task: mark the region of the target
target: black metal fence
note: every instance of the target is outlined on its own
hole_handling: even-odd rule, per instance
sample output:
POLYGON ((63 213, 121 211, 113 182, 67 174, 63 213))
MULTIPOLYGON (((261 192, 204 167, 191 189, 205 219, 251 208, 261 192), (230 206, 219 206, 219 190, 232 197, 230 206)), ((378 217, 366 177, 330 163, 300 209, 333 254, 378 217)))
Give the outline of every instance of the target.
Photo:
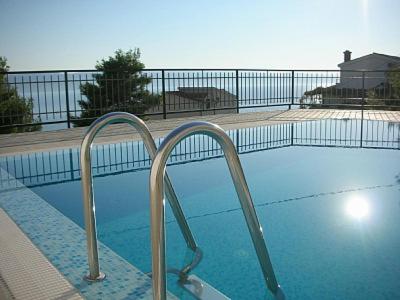
MULTIPOLYGON (((303 109, 316 108, 375 109, 400 110, 400 71, 382 71, 294 70, 194 69, 166 69, 162 70, 146 69, 139 74, 131 75, 117 73, 105 76, 100 71, 92 70, 11 72, 1 73, 4 79, 0 84, 0 91, 15 90, 19 96, 32 103, 31 112, 32 118, 24 118, 25 109, 0 110, 0 129, 15 128, 23 126, 31 126, 33 122, 44 125, 44 129, 66 128, 85 120, 89 122, 95 118, 111 110, 127 111, 149 118, 165 118, 204 115, 222 113, 235 113, 278 108, 298 108, 303 109), (147 78, 146 84, 141 87, 135 86, 136 78, 147 78), (91 106, 82 108, 79 102, 91 100, 91 106), (81 88, 88 83, 96 88, 81 88), (151 106, 146 104, 150 96, 152 100, 151 106)), ((0 93, 0 103, 5 102, 11 93, 0 93)))
MULTIPOLYGON (((294 146, 364 148, 393 149, 400 149, 400 124, 382 121, 326 119, 321 120, 273 125, 229 130, 228 134, 234 143, 237 150, 240 154, 294 146)), ((0 157, 0 167, 29 187, 80 180, 79 149, 75 148, 17 155, 5 157, 0 157)), ((142 141, 120 143, 94 146, 92 151, 92 172, 95 177, 112 175, 149 169, 152 164, 142 141)), ((182 141, 173 151, 169 161, 170 165, 187 163, 195 161, 211 159, 222 156, 222 152, 219 145, 212 139, 203 135, 196 135, 182 141)), ((11 176, 2 173, 0 177, 0 190, 15 187, 17 184, 11 176)), ((162 139, 156 139, 157 147, 161 143, 162 139)))

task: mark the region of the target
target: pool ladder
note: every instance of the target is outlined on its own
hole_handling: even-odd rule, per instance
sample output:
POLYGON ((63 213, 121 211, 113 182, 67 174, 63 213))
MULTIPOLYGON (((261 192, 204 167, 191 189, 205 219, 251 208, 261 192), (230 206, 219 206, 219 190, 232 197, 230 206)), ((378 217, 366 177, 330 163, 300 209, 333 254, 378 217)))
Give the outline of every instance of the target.
MULTIPOLYGON (((89 128, 82 142, 80 156, 81 172, 83 196, 84 212, 85 226, 87 238, 87 248, 88 254, 89 274, 84 277, 89 281, 100 281, 105 278, 105 274, 100 272, 98 255, 97 236, 97 232, 95 216, 95 207, 91 168, 91 147, 94 139, 101 130, 108 125, 115 123, 127 123, 136 129, 140 135, 151 159, 153 159, 157 151, 155 143, 145 123, 139 118, 131 114, 123 112, 112 112, 102 116, 93 122, 89 128)), ((169 178, 167 174, 165 177, 166 193, 174 215, 179 225, 180 229, 189 248, 194 251, 195 255, 193 262, 182 268, 182 272, 189 272, 198 264, 201 259, 201 250, 197 245, 185 217, 169 178)))
POLYGON ((196 134, 204 134, 216 140, 222 148, 245 218, 267 287, 278 300, 286 299, 284 294, 276 279, 263 235, 262 228, 259 222, 247 184, 239 158, 234 145, 229 137, 222 128, 214 124, 206 122, 193 122, 185 124, 175 129, 165 138, 157 151, 154 141, 147 127, 143 121, 133 115, 127 113, 115 112, 102 116, 91 125, 82 143, 81 154, 81 165, 85 223, 87 238, 89 268, 90 274, 85 278, 92 281, 102 280, 105 276, 99 270, 94 203, 91 170, 90 150, 94 137, 104 126, 114 123, 127 123, 135 127, 141 136, 153 162, 151 167, 150 176, 151 230, 153 300, 166 300, 167 296, 166 278, 165 237, 165 212, 164 191, 168 199, 188 247, 194 251, 196 255, 192 263, 183 268, 179 273, 182 285, 195 295, 197 299, 226 298, 224 295, 213 292, 212 288, 195 276, 187 274, 200 262, 201 252, 196 243, 187 223, 180 205, 167 174, 165 170, 167 161, 174 147, 182 140, 196 134))

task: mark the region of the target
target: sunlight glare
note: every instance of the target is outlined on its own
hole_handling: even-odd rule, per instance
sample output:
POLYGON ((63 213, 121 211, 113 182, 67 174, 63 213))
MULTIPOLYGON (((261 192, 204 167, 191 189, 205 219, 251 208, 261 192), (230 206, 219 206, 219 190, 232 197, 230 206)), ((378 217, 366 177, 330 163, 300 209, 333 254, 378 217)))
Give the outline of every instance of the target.
POLYGON ((362 14, 363 18, 364 26, 368 26, 368 15, 369 9, 368 4, 368 0, 361 0, 362 14))
POLYGON ((346 212, 352 217, 357 219, 361 219, 369 215, 369 206, 368 202, 364 199, 359 197, 355 197, 350 199, 347 203, 346 208, 346 212))

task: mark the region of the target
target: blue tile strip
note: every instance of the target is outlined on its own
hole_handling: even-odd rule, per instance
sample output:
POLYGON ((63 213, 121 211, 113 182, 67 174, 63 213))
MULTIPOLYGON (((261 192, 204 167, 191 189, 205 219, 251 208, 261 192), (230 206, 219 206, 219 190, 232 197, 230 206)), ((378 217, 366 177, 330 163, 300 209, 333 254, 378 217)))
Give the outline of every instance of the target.
MULTIPOLYGON (((0 205, 30 239, 42 252, 48 259, 85 298, 90 299, 152 299, 151 279, 107 247, 99 242, 99 257, 101 269, 107 276, 105 281, 93 283, 89 283, 83 280, 83 276, 88 272, 85 231, 17 180, 15 179, 0 188, 0 205)), ((13 178, 7 172, 0 168, 1 178, 13 178)), ((169 294, 169 299, 176 299, 173 295, 169 294)))

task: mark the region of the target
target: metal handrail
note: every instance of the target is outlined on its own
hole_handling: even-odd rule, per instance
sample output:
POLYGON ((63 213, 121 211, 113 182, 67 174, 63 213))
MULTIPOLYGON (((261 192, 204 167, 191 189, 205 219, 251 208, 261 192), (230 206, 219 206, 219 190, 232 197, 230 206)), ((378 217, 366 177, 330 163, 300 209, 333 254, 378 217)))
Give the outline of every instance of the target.
MULTIPOLYGON (((92 123, 87 132, 82 142, 80 155, 81 173, 83 194, 84 212, 85 226, 87 237, 87 246, 88 254, 89 274, 84 278, 90 281, 98 281, 104 279, 105 275, 100 272, 99 266, 95 212, 91 166, 91 159, 90 152, 93 140, 99 131, 107 125, 115 123, 127 123, 135 128, 140 135, 151 159, 153 159, 157 151, 155 143, 146 124, 139 118, 131 114, 123 112, 112 112, 102 116, 92 123)), ((194 251, 198 248, 173 188, 168 176, 169 175, 165 175, 166 194, 175 217, 179 225, 188 247, 194 251)))
POLYGON ((214 124, 206 122, 192 122, 183 125, 172 131, 164 140, 160 146, 153 161, 150 173, 151 224, 152 260, 152 264, 153 274, 152 278, 153 288, 153 299, 158 300, 166 300, 166 294, 165 222, 165 210, 163 198, 164 194, 164 179, 167 160, 173 149, 179 142, 188 137, 197 134, 204 134, 215 139, 221 147, 225 156, 246 221, 258 258, 267 286, 277 299, 285 299, 284 294, 277 282, 261 228, 245 178, 239 158, 234 145, 229 137, 222 128, 214 124))

